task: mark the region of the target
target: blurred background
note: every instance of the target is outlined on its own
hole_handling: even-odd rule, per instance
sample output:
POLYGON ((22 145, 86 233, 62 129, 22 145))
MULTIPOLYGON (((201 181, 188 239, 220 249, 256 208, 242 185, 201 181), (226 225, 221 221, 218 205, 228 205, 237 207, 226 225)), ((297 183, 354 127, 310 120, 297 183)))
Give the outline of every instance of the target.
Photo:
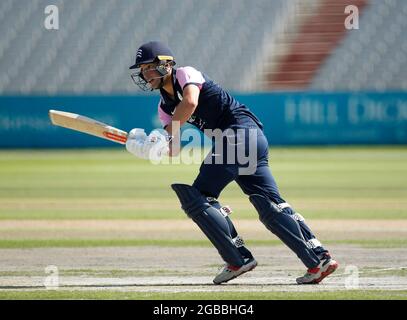
POLYGON ((51 4, 58 8, 58 21, 49 21, 56 29, 47 29, 45 25, 52 12, 44 10, 51 3, 46 0, 3 0, 0 4, 0 132, 0 147, 47 147, 112 146, 112 143, 51 126, 47 117, 47 109, 59 109, 87 115, 126 130, 136 127, 143 127, 149 130, 159 126, 156 114, 157 93, 141 93, 131 80, 128 68, 134 61, 136 51, 141 44, 150 40, 161 40, 173 49, 178 66, 191 65, 203 72, 234 94, 260 117, 265 125, 265 132, 273 145, 352 144, 403 144, 407 142, 407 0, 259 0, 254 3, 244 0, 185 0, 55 0, 51 4), (346 13, 345 8, 350 5, 354 8, 346 13), (344 21, 348 20, 352 29, 346 26, 344 21))

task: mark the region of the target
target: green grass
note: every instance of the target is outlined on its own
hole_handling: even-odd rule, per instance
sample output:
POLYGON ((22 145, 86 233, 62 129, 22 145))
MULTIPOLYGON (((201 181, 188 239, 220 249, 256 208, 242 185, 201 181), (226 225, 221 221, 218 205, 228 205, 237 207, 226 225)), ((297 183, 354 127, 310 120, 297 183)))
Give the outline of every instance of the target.
MULTIPOLYGON (((165 219, 178 219, 184 216, 169 185, 174 182, 192 183, 198 172, 199 165, 155 165, 137 159, 121 149, 96 150, 87 149, 83 150, 0 150, 0 219, 165 219), (54 207, 46 204, 65 200, 66 206, 62 205, 54 207), (122 201, 128 203, 128 207, 114 206, 122 201), (150 207, 138 207, 139 202, 150 204, 150 207), (159 203, 169 201, 171 205, 167 208, 159 203), (39 201, 43 203, 42 207, 32 205, 39 201), (100 200, 107 206, 97 205, 100 200), (72 208, 70 204, 79 204, 72 208), (86 201, 86 206, 81 206, 86 201)), ((322 148, 274 148, 270 150, 272 171, 278 183, 283 197, 308 218, 323 219, 407 219, 407 147, 342 147, 322 148), (311 203, 317 203, 323 201, 323 205, 313 207, 311 203)), ((221 200, 226 203, 247 198, 233 182, 227 187, 222 195, 221 200)), ((242 208, 234 207, 235 217, 257 219, 257 215, 248 202, 242 208)))
MULTIPOLYGON (((126 210, 104 209, 53 209, 34 210, 28 209, 6 209, 0 210, 0 220, 48 220, 89 220, 120 220, 124 219, 137 220, 144 220, 167 219, 177 220, 186 218, 186 215, 179 209, 174 210, 140 209, 135 208, 126 210)), ((238 215, 239 217, 248 218, 253 218, 253 211, 238 215)))
MULTIPOLYGON (((69 209, 46 209, 42 210, 22 209, 0 209, 0 220, 83 220, 121 220, 125 219, 134 220, 158 220, 163 219, 176 220, 187 218, 181 209, 135 209, 118 210, 110 209, 69 209)), ((386 212, 382 209, 378 210, 364 209, 353 210, 351 209, 313 210, 308 209, 301 210, 301 214, 308 219, 321 219, 326 220, 345 219, 349 220, 358 219, 366 219, 370 220, 381 219, 389 220, 398 219, 407 219, 407 210, 393 210, 386 212)), ((243 219, 258 220, 257 212, 253 209, 245 209, 241 210, 234 208, 233 219, 243 219)))
MULTIPOLYGON (((188 269, 188 270, 181 271, 173 269, 159 269, 156 268, 152 269, 105 269, 101 270, 89 269, 58 269, 59 276, 64 277, 68 277, 77 276, 117 278, 130 277, 152 277, 165 275, 166 276, 191 276, 196 275, 201 276, 206 275, 211 276, 212 272, 208 271, 188 269)), ((44 272, 39 270, 25 270, 23 271, 0 271, 0 277, 37 277, 44 276, 44 272)), ((217 265, 213 267, 220 267, 217 265)))
MULTIPOLYGON (((186 269, 182 270, 157 268, 141 269, 85 269, 81 268, 75 269, 69 269, 59 268, 58 271, 59 276, 64 277, 80 276, 81 277, 96 277, 113 278, 136 277, 152 277, 165 275, 166 276, 176 276, 180 277, 185 276, 207 276, 209 277, 213 275, 213 271, 209 269, 186 269)), ((362 267, 358 269, 358 276, 361 277, 398 277, 407 277, 407 267, 403 267, 395 268, 391 267, 387 268, 379 267, 362 267)), ((44 270, 9 270, 7 271, 0 271, 0 277, 44 277, 44 270)), ((204 267, 214 269, 219 268, 219 264, 209 264, 204 267)), ((262 265, 265 266, 264 262, 262 265)))
MULTIPOLYGON (((0 239, 0 248, 5 249, 12 249, 21 248, 25 249, 34 248, 45 248, 60 247, 69 248, 96 247, 129 247, 148 246, 171 247, 211 247, 209 240, 180 240, 158 239, 151 240, 143 239, 20 239, 6 240, 0 239)), ((355 240, 352 239, 348 240, 325 240, 324 244, 339 244, 360 246, 366 248, 405 248, 407 245, 407 239, 384 239, 380 240, 374 239, 367 239, 355 240)), ((281 240, 246 240, 248 246, 269 246, 282 245, 281 240)))
POLYGON ((182 292, 178 293, 150 292, 122 292, 106 290, 102 291, 81 291, 59 290, 43 290, 23 291, 0 291, 0 299, 12 300, 13 299, 27 300, 60 299, 95 299, 99 300, 108 299, 115 299, 126 300, 124 299, 147 300, 223 300, 227 299, 234 300, 335 300, 339 299, 344 300, 407 300, 407 290, 401 291, 387 291, 379 290, 375 291, 353 290, 330 292, 182 292))
MULTIPOLYGON (((128 239, 86 239, 82 240, 74 239, 46 239, 42 240, 32 239, 20 239, 16 240, 0 240, 0 248, 37 248, 60 247, 69 247, 73 248, 84 247, 105 247, 148 246, 171 247, 211 247, 209 240, 172 240, 162 239, 150 240, 128 239)), ((256 245, 277 245, 281 243, 277 240, 271 240, 269 241, 248 241, 249 244, 256 245)))
POLYGON ((378 267, 374 268, 363 268, 359 269, 359 276, 362 277, 373 277, 371 276, 378 277, 387 277, 385 276, 394 277, 406 277, 407 275, 407 267, 393 268, 381 268, 378 267))
MULTIPOLYGON (((0 220, 139 219, 187 219, 170 187, 173 182, 193 183, 200 165, 154 165, 135 158, 122 149, 78 150, 0 150, 0 220)), ((271 168, 284 198, 308 219, 407 219, 407 146, 359 147, 270 148, 271 168)), ((28 291, 0 290, 0 299, 191 299, 195 300, 258 299, 407 299, 407 291, 352 290, 331 292, 187 292, 180 293, 164 292, 128 292, 109 290, 77 290, 64 288, 60 290, 36 290, 28 291)), ((15 239, 5 239, 0 236, 0 249, 22 248, 85 247, 151 246, 170 247, 210 247, 209 240, 85 239, 31 239, 22 235, 15 239)), ((222 193, 221 202, 232 206, 234 219, 259 219, 244 193, 233 182, 222 193)), ((390 239, 332 240, 323 242, 327 244, 357 245, 366 248, 407 248, 407 239, 390 239)), ((279 240, 247 240, 248 246, 261 246, 282 245, 279 240)), ((17 276, 13 270, 4 270, 0 276, 17 276)), ((65 275, 75 275, 87 270, 70 270, 65 275)), ((115 276, 127 276, 126 271, 120 270, 115 276)), ((405 276, 405 270, 400 270, 400 276, 405 276)), ((109 271, 98 275, 108 275, 109 271)), ((380 275, 387 275, 384 270, 380 275)))

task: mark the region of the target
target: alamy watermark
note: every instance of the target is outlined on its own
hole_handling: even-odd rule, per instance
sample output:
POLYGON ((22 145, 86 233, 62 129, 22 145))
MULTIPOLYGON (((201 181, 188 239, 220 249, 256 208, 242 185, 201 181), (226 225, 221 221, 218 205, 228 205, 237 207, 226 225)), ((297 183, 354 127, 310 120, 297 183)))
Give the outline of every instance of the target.
POLYGON ((48 265, 44 270, 46 274, 50 274, 44 278, 43 284, 47 290, 57 290, 59 287, 59 271, 57 266, 53 265, 48 265))
POLYGON ((345 288, 348 290, 354 290, 359 289, 359 269, 357 266, 353 265, 349 265, 345 267, 344 275, 345 273, 345 288))
POLYGON ((345 9, 344 13, 349 15, 345 18, 344 24, 346 29, 349 30, 358 30, 359 28, 359 8, 355 5, 349 5, 345 7, 345 9))
POLYGON ((197 130, 188 128, 184 130, 171 141, 172 151, 176 150, 177 157, 165 157, 157 161, 149 160, 154 164, 186 164, 186 165, 203 163, 206 165, 221 165, 236 166, 239 175, 250 175, 256 172, 258 160, 258 137, 260 128, 242 128, 221 130, 219 129, 205 129, 204 134, 212 143, 211 149, 207 154, 202 161, 204 149, 202 147, 205 143, 205 137, 200 134, 197 130), (182 152, 177 153, 181 150, 182 144, 182 152))
POLYGON ((50 30, 59 30, 59 10, 57 6, 55 5, 47 5, 44 10, 44 13, 46 16, 44 20, 44 25, 45 29, 50 30))
MULTIPOLYGON (((44 27, 48 30, 59 30, 59 9, 57 5, 50 4, 45 7, 44 12, 45 16, 44 23, 44 27)), ((359 30, 359 8, 355 5, 347 5, 345 8, 344 13, 348 15, 344 22, 345 28, 348 30, 359 30)))

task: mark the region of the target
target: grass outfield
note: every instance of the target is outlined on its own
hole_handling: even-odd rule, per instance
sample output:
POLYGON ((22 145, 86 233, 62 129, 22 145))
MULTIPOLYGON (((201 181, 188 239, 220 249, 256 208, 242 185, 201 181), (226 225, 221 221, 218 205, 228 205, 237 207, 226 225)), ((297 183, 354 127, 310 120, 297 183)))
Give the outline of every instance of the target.
MULTIPOLYGON (((211 243, 207 240, 196 240, 190 239, 186 240, 160 239, 147 239, 143 240, 137 239, 20 239, 6 240, 0 239, 0 249, 27 248, 72 248, 95 247, 130 247, 147 246, 170 247, 212 247, 211 243)), ((344 240, 324 240, 325 245, 335 244, 356 245, 365 248, 403 248, 407 247, 407 239, 381 239, 377 240, 373 239, 348 239, 344 240)), ((249 240, 245 241, 249 247, 256 246, 268 246, 282 245, 280 240, 269 239, 271 240, 249 240)))
MULTIPOLYGON (((179 270, 177 264, 170 265, 164 273, 153 268, 162 264, 162 255, 168 254, 167 261, 172 261, 173 252, 179 252, 187 267, 190 254, 196 251, 209 250, 210 242, 191 226, 169 184, 176 182, 192 183, 199 170, 199 163, 192 165, 154 165, 135 158, 123 149, 47 150, 0 150, 0 251, 0 299, 190 299, 194 300, 239 299, 407 299, 407 286, 399 282, 405 275, 405 263, 407 204, 407 147, 322 147, 318 148, 274 148, 270 149, 272 170, 284 198, 308 219, 323 234, 323 243, 341 250, 343 265, 360 264, 360 269, 384 271, 390 274, 373 274, 378 277, 365 279, 363 289, 333 291, 339 280, 328 285, 329 291, 291 292, 292 286, 280 286, 278 268, 284 269, 284 256, 275 256, 267 266, 268 253, 262 260, 266 262, 253 276, 253 281, 265 274, 277 278, 265 293, 255 287, 252 291, 218 291, 208 292, 199 290, 199 283, 188 292, 166 292, 159 286, 141 287, 145 292, 134 286, 125 291, 108 288, 90 290, 85 284, 80 288, 68 286, 57 290, 41 290, 41 283, 32 285, 32 274, 43 275, 44 264, 56 264, 62 269, 77 268, 79 273, 71 274, 79 279, 88 273, 99 276, 102 268, 109 266, 117 271, 111 275, 113 280, 121 280, 134 265, 128 254, 146 254, 146 268, 131 272, 155 272, 179 280, 174 272, 179 270), (396 252, 394 261, 374 255, 381 250, 390 255, 396 252), (387 286, 386 276, 395 276, 394 266, 399 269, 396 280, 387 286), (118 260, 111 256, 118 253, 118 260)), ((225 190, 219 201, 234 208, 233 218, 248 235, 246 243, 257 250, 257 254, 268 249, 263 246, 273 246, 272 255, 281 247, 281 241, 270 236, 260 223, 256 211, 236 184, 232 183, 225 190)), ((194 269, 197 274, 212 276, 216 257, 211 251, 194 269), (208 257, 215 258, 209 266, 205 265, 208 257)))
MULTIPOLYGON (((184 217, 174 193, 170 188, 170 184, 174 182, 192 183, 198 171, 199 165, 154 165, 135 158, 122 149, 96 150, 88 150, 16 151, 0 151, 0 219, 177 219, 184 217)), ((337 148, 274 148, 270 149, 272 170, 282 194, 297 210, 310 219, 407 219, 407 147, 339 147, 337 148)), ((235 218, 257 219, 257 215, 251 205, 236 184, 232 183, 225 190, 220 200, 233 206, 235 218)))
POLYGON ((396 291, 385 291, 381 290, 373 291, 355 290, 332 292, 186 292, 182 292, 178 293, 174 292, 169 293, 135 292, 99 291, 39 290, 32 291, 16 291, 0 292, 0 299, 12 300, 15 299, 22 300, 45 299, 89 299, 106 300, 117 299, 124 300, 128 299, 145 300, 338 300, 407 300, 407 290, 396 291))

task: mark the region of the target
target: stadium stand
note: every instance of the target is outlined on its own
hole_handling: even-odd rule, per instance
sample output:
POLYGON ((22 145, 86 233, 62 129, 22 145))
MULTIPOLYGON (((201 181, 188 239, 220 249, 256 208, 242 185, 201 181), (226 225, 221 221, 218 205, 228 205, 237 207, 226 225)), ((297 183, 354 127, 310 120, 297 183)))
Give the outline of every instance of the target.
MULTIPOLYGON (((278 49, 282 47, 287 49, 283 50, 275 50, 273 57, 274 67, 269 69, 266 75, 266 89, 307 89, 310 83, 323 62, 329 56, 346 33, 344 22, 346 18, 344 8, 349 4, 349 0, 321 0, 316 2, 312 8, 305 6, 306 2, 302 2, 303 5, 299 7, 296 13, 297 19, 297 27, 291 31, 284 32, 280 38, 282 38, 273 45, 278 49)), ((352 0, 352 6, 357 6, 359 14, 362 11, 368 0, 352 0)))
POLYGON ((198 1, 166 0, 148 1, 126 0, 59 0, 52 2, 59 7, 60 22, 59 30, 46 30, 42 24, 45 18, 44 9, 50 1, 38 0, 27 1, 3 0, 0 5, 2 31, 6 30, 0 41, 1 74, 0 79, 0 93, 52 94, 71 93, 108 93, 135 92, 135 88, 130 79, 128 67, 133 61, 136 50, 142 42, 152 39, 159 39, 166 42, 173 48, 179 65, 193 65, 202 70, 228 88, 239 90, 241 81, 240 76, 246 66, 257 62, 254 58, 256 50, 260 50, 265 36, 273 26, 274 17, 279 15, 286 2, 282 0, 259 0, 254 7, 245 0, 220 0, 198 1))
POLYGON ((336 90, 340 91, 349 90, 375 90, 379 91, 390 90, 407 90, 407 0, 370 0, 369 4, 361 15, 359 24, 361 29, 354 31, 350 31, 333 53, 326 61, 313 80, 310 88, 317 90, 336 90))
MULTIPOLYGON (((46 30, 43 25, 45 17, 44 8, 50 3, 46 0, 1 0, 0 5, 0 25, 2 32, 0 39, 0 94, 107 94, 138 93, 130 79, 128 67, 132 63, 139 44, 151 39, 158 39, 166 42, 172 47, 179 65, 192 65, 205 72, 226 88, 237 91, 266 91, 286 88, 270 84, 270 74, 280 67, 282 59, 289 51, 286 39, 299 33, 306 18, 316 13, 327 0, 259 0, 254 3, 244 0, 158 0, 154 1, 130 0, 56 0, 51 3, 59 7, 59 30, 46 30)), ((314 90, 406 89, 407 32, 407 0, 357 0, 367 3, 360 20, 360 30, 347 32, 342 40, 328 45, 329 51, 311 66, 312 72, 308 72, 306 85, 302 89, 310 88, 314 90)), ((293 71, 304 76, 304 68, 291 62, 289 71, 283 69, 281 79, 285 78, 293 71)))

